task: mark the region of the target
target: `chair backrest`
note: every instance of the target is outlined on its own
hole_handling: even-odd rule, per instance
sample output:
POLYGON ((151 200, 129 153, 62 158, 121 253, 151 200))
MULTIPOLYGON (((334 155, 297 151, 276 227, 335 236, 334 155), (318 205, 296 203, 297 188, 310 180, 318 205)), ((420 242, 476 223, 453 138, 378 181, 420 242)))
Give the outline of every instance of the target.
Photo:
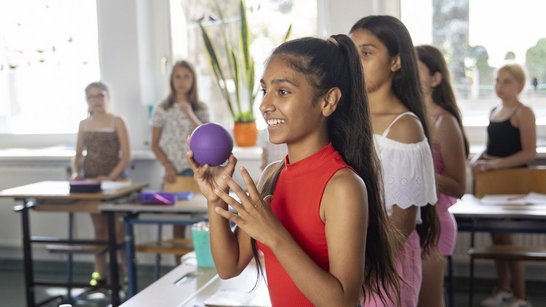
POLYGON ((170 183, 164 182, 163 187, 163 191, 166 192, 200 192, 200 190, 197 183, 192 176, 177 176, 175 181, 174 183, 170 183))
POLYGON ((542 193, 546 193, 546 168, 518 168, 506 169, 474 174, 474 193, 478 198, 488 194, 526 194, 531 192, 542 193))

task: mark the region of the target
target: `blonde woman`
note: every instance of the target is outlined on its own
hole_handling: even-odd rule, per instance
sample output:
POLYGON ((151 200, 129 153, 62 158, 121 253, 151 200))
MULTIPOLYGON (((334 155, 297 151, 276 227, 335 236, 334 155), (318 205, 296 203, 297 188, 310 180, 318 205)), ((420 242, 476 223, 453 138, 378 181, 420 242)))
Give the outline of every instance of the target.
MULTIPOLYGON (((525 166, 536 158, 536 129, 535 116, 531 108, 523 104, 519 99, 519 95, 523 90, 526 82, 525 73, 522 67, 517 64, 509 64, 500 68, 497 73, 495 92, 501 100, 501 104, 493 108, 490 114, 490 121, 487 131, 488 138, 486 151, 476 157, 471 163, 475 172, 484 172, 499 169, 525 166)), ((482 306, 502 306, 518 307, 531 306, 526 299, 524 268, 523 263, 516 261, 495 261, 498 278, 498 287, 491 296, 482 301, 482 306)), ((514 239, 511 233, 491 233, 493 244, 515 244, 514 239)))

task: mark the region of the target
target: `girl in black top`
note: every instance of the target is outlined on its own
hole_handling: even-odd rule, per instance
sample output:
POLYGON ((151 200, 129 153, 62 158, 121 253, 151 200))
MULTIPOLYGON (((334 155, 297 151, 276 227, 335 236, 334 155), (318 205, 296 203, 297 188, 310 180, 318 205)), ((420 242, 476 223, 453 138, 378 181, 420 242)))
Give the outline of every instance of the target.
MULTIPOLYGON (((525 85, 525 74, 521 66, 517 64, 509 64, 500 68, 497 73, 495 89, 497 95, 501 100, 502 104, 491 110, 489 127, 487 128, 488 138, 486 151, 475 157, 471 163, 474 172, 484 172, 499 169, 523 166, 534 160, 536 156, 536 131, 535 116, 531 108, 521 103, 518 98, 525 85)), ((498 278, 498 285, 496 291, 482 302, 482 306, 497 306, 504 303, 508 306, 530 306, 526 299, 524 269, 522 262, 512 261, 495 261, 498 278)), ((492 241, 496 244, 514 244, 513 234, 506 233, 491 233, 492 241)))

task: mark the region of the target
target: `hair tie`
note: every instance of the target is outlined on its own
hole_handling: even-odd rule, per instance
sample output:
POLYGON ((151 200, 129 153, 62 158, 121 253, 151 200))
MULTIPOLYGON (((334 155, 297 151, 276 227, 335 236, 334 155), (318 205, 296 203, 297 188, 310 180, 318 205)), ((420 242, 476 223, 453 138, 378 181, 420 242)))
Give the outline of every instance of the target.
POLYGON ((339 43, 338 42, 334 37, 330 36, 331 37, 327 38, 327 41, 331 43, 337 47, 339 47, 339 43))

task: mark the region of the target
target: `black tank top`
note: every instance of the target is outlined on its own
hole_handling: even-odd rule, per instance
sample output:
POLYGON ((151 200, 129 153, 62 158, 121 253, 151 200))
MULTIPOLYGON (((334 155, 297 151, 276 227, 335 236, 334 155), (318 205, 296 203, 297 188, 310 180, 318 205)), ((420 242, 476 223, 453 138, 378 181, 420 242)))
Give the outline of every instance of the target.
POLYGON ((499 122, 490 121, 487 129, 488 137, 487 149, 486 153, 489 155, 499 157, 506 157, 514 154, 522 150, 521 140, 519 128, 512 126, 510 119, 516 113, 519 108, 519 105, 507 120, 499 122))

